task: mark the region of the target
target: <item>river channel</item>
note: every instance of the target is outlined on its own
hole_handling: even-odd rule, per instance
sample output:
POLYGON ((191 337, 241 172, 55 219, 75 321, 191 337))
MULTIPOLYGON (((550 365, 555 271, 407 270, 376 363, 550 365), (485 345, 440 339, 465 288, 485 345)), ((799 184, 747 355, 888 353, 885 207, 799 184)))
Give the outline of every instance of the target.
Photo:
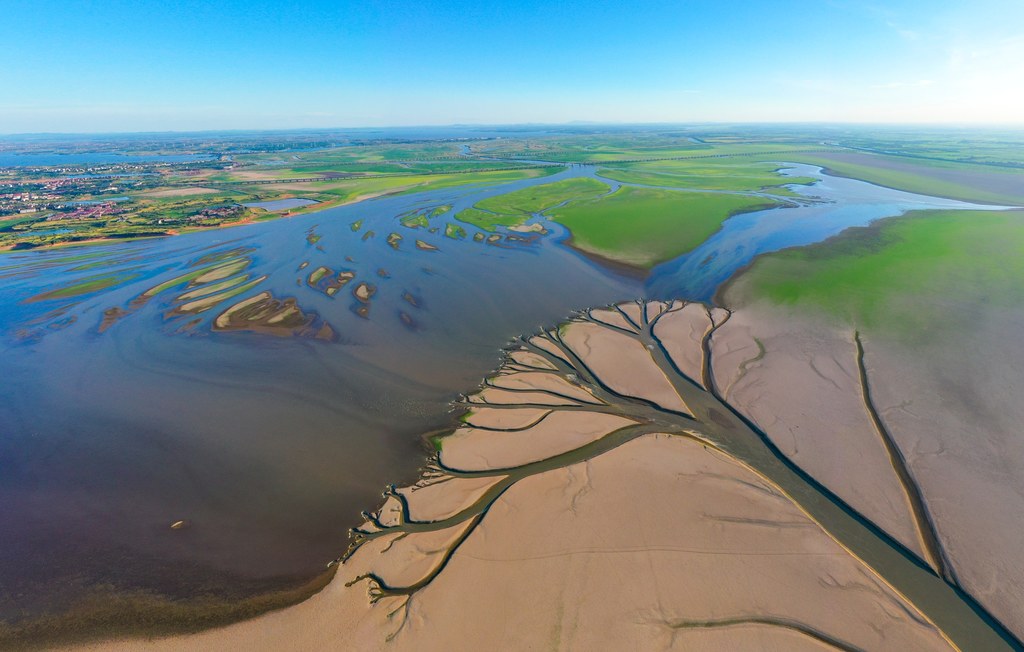
POLYGON ((176 599, 232 599, 302 583, 317 574, 346 547, 346 529, 359 521, 359 511, 376 505, 385 483, 413 480, 424 455, 422 435, 450 424, 449 400, 474 387, 498 362, 500 348, 513 336, 559 321, 575 309, 641 297, 709 300, 718 286, 759 253, 820 241, 849 227, 923 208, 983 208, 825 175, 816 167, 786 163, 786 174, 821 179, 811 186, 795 186, 793 205, 735 216, 695 251, 659 266, 646 278, 606 268, 564 245, 566 230, 547 221, 548 235, 507 233, 494 237, 465 225, 466 239, 445 237, 444 226, 454 214, 489 196, 572 177, 593 176, 616 188, 592 166, 574 165, 550 176, 489 187, 465 187, 382 198, 287 219, 163 239, 0 254, 0 543, 0 620, 60 613, 93 594, 144 593, 176 599), (262 292, 293 303, 321 329, 287 336, 217 328, 216 318, 227 306, 262 292), (182 287, 162 287, 170 280, 225 260, 237 265, 249 291, 199 313, 183 310, 182 287), (332 293, 311 278, 318 268, 351 275, 349 284, 332 293), (428 216, 443 206, 448 211, 429 218, 436 231, 401 225, 413 213, 428 216), (369 299, 352 292, 361 282, 373 287, 369 299))

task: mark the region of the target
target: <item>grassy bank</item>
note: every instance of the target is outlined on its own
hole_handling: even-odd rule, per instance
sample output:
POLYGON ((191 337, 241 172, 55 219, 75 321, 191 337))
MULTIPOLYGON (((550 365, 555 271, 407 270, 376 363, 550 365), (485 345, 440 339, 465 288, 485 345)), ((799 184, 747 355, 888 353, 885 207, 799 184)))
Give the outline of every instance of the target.
POLYGON ((224 188, 214 183, 207 192, 196 194, 185 192, 169 196, 137 195, 117 205, 124 212, 87 219, 62 219, 30 224, 23 218, 0 221, 0 249, 46 247, 77 242, 110 239, 130 239, 170 235, 244 224, 313 212, 384 195, 420 192, 473 184, 497 184, 550 175, 561 169, 556 167, 533 168, 440 174, 408 174, 368 178, 356 178, 267 185, 233 185, 224 188), (204 215, 203 210, 210 207, 229 207, 241 202, 265 201, 292 197, 315 200, 319 203, 284 211, 238 208, 221 215, 204 215))
POLYGON ((721 301, 732 307, 763 300, 802 311, 811 311, 862 327, 881 328, 911 336, 937 319, 946 319, 964 298, 991 306, 1019 306, 1024 300, 1024 211, 920 211, 865 227, 850 229, 820 244, 778 252, 760 257, 721 293, 721 301))
POLYGON ((816 179, 801 177, 786 178, 776 174, 777 164, 770 162, 751 162, 731 160, 727 163, 698 160, 675 160, 625 164, 600 169, 599 173, 605 177, 627 183, 668 187, 736 191, 755 191, 790 184, 811 183, 816 179))
POLYGON ((646 188, 623 187, 611 195, 594 200, 577 202, 551 212, 551 218, 569 228, 572 233, 572 244, 580 250, 614 261, 645 269, 693 250, 721 227, 723 221, 734 214, 775 206, 774 202, 743 196, 713 193, 685 192, 646 188))
POLYGON ((493 230, 498 226, 515 226, 527 220, 534 214, 543 212, 565 202, 595 198, 609 190, 607 185, 590 178, 574 178, 515 191, 478 202, 475 207, 461 212, 455 218, 487 230, 493 230))
POLYGON ((891 188, 926 195, 956 199, 963 201, 1015 206, 1024 205, 1024 171, 974 164, 920 159, 851 152, 847 153, 795 153, 786 157, 787 161, 805 163, 822 166, 834 175, 849 177, 891 188))

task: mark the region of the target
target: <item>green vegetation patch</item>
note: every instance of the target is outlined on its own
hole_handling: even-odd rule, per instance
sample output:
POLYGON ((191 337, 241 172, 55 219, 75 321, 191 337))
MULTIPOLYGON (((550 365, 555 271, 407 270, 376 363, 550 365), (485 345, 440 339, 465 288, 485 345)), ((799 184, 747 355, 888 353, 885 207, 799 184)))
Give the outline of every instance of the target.
POLYGON ((418 227, 428 228, 430 225, 429 221, 426 215, 422 214, 417 214, 406 217, 401 220, 402 225, 409 228, 420 228, 418 227))
POLYGON ((138 277, 138 274, 123 274, 111 274, 93 277, 36 295, 25 301, 29 303, 48 300, 71 298, 104 290, 132 280, 138 277))
MULTIPOLYGON (((596 163, 676 158, 687 158, 704 159, 721 156, 741 156, 753 153, 772 152, 784 152, 821 146, 811 141, 788 143, 757 139, 751 142, 693 142, 684 136, 678 136, 634 133, 618 136, 607 134, 598 134, 583 137, 575 136, 548 139, 544 141, 530 141, 530 146, 524 148, 510 141, 503 146, 495 146, 495 150, 506 149, 507 153, 526 158, 540 158, 551 161, 582 162, 596 163)), ((495 151, 499 155, 505 152, 495 151)))
POLYGON ((512 226, 520 223, 526 220, 530 216, 514 216, 503 214, 498 214, 473 208, 469 208, 460 212, 455 216, 457 220, 467 223, 488 231, 493 231, 499 226, 512 226))
POLYGON ((219 293, 209 295, 205 297, 192 300, 177 307, 172 312, 175 314, 193 314, 203 312, 228 299, 248 291, 256 286, 267 278, 264 274, 244 284, 219 293))
POLYGON ((40 219, 36 214, 29 217, 20 217, 0 219, 0 231, 8 230, 12 227, 22 223, 30 223, 40 219))
MULTIPOLYGON (((237 258, 225 263, 220 263, 206 266, 173 278, 149 289, 140 295, 139 299, 148 299, 169 289, 187 282, 191 285, 198 285, 229 277, 243 270, 250 264, 251 260, 247 258, 237 258)), ((208 258, 202 260, 218 260, 218 258, 208 258)))
POLYGON ((557 182, 530 187, 483 200, 477 204, 477 207, 496 213, 521 214, 527 215, 542 212, 564 202, 592 198, 609 191, 609 186, 592 178, 574 178, 557 182))
POLYGON ((722 222, 734 214, 777 206, 775 202, 758 198, 716 193, 687 192, 646 188, 623 187, 611 195, 593 200, 576 203, 553 210, 550 217, 572 231, 572 244, 582 251, 631 266, 645 269, 693 250, 721 227, 722 222))
POLYGON ((862 228, 854 228, 817 245, 774 253, 760 258, 724 291, 726 305, 742 305, 760 300, 829 315, 860 327, 881 327, 911 335, 938 319, 947 319, 965 300, 990 306, 1020 306, 1024 301, 1024 211, 920 211, 862 228))
POLYGON ((223 281, 212 283, 184 293, 176 298, 179 301, 184 302, 208 296, 216 293, 236 286, 241 283, 248 281, 250 277, 247 273, 223 281))
POLYGON ((440 216, 448 212, 452 209, 452 205, 447 204, 438 206, 432 209, 429 214, 429 218, 432 219, 440 216))
POLYGON ((454 239, 464 239, 467 235, 465 229, 461 226, 450 223, 446 223, 445 228, 445 236, 454 239))
POLYGON ((844 176, 904 191, 971 202, 978 202, 1017 206, 1024 204, 1024 171, 972 164, 868 154, 849 155, 797 153, 789 156, 787 160, 821 166, 834 175, 844 176))
POLYGON ((369 197, 389 194, 410 193, 472 184, 499 183, 544 176, 560 171, 560 168, 552 167, 535 168, 484 172, 472 172, 444 175, 418 175, 408 174, 374 178, 319 181, 303 184, 303 189, 314 194, 309 196, 322 200, 323 204, 320 209, 335 205, 340 202, 349 202, 369 197))
POLYGON ((737 191, 755 191, 792 184, 809 184, 816 180, 808 177, 783 177, 776 172, 780 165, 770 162, 753 162, 731 159, 725 159, 729 162, 709 162, 701 160, 681 160, 644 163, 622 164, 598 170, 601 175, 621 182, 675 188, 686 188, 737 191))
POLYGON ((515 191, 480 201, 472 208, 464 210, 457 215, 456 219, 493 232, 497 226, 516 226, 528 220, 535 214, 540 213, 567 202, 596 198, 610 190, 609 186, 591 178, 576 178, 535 186, 515 191))

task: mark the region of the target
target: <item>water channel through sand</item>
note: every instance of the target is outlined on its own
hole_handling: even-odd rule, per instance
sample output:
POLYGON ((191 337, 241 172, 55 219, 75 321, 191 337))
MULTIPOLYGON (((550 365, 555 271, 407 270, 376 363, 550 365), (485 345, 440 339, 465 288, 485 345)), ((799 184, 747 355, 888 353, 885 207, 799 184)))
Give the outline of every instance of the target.
MULTIPOLYGON (((275 222, 158 240, 3 255, 0 259, 0 320, 5 398, 0 403, 0 486, 4 507, 0 514, 0 618, 60 612, 101 584, 115 592, 230 599, 299 584, 315 575, 345 547, 345 532, 377 498, 383 483, 412 479, 424 456, 418 435, 448 424, 448 402, 496 365, 502 343, 541 324, 556 322, 573 310, 638 297, 709 299, 717 286, 758 253, 820 240, 849 227, 917 208, 972 207, 966 204, 904 193, 832 176, 798 193, 824 201, 797 201, 795 206, 736 216, 696 251, 657 267, 645 282, 601 267, 561 245, 565 230, 547 222, 552 234, 492 238, 469 227, 465 240, 444 237, 444 226, 456 212, 488 196, 577 176, 596 176, 593 166, 573 166, 555 175, 487 188, 461 188, 385 198, 275 222), (269 332, 218 328, 215 319, 228 307, 264 291, 278 304, 261 306, 269 332), (448 213, 430 219, 439 231, 405 228, 399 218, 449 205, 448 213), (185 286, 164 288, 167 282, 201 269, 211 276, 195 295, 182 300, 185 286), (231 290, 212 286, 240 277, 246 292, 209 305, 187 305, 231 290), (327 280, 351 278, 332 292, 327 280)), ((791 175, 823 177, 814 167, 793 165, 791 175)))

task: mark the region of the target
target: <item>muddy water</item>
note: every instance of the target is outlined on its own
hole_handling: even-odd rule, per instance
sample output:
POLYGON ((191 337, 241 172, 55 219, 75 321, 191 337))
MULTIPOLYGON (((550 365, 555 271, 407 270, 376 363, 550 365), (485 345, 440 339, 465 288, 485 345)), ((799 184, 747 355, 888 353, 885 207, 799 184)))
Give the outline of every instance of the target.
POLYGON ((302 218, 162 240, 3 255, 0 259, 3 394, 0 410, 0 613, 5 619, 63 609, 98 584, 180 597, 202 594, 230 597, 308 580, 345 549, 347 528, 357 523, 359 511, 375 504, 386 482, 413 477, 424 455, 419 435, 448 423, 447 404, 497 363, 499 347, 511 337, 576 309, 642 294, 640 283, 600 269, 548 239, 482 241, 444 237, 445 216, 432 218, 439 232, 402 227, 397 217, 414 210, 471 203, 490 191, 462 191, 402 197, 335 209, 302 218), (303 312, 330 326, 335 336, 327 339, 237 331, 214 331, 213 319, 229 305, 264 290, 280 301, 291 297, 303 312), (185 282, 140 301, 155 286, 199 268, 216 256, 245 265, 239 273, 262 282, 206 312, 176 315, 177 297, 196 288, 185 282), (332 296, 307 281, 320 265, 356 276, 332 296), (367 304, 352 294, 362 281, 376 288, 367 304), (393 231, 404 236, 393 248, 386 240, 393 231), (421 250, 416 240, 437 248, 421 250))
MULTIPOLYGON (((230 599, 296 584, 319 573, 346 546, 345 533, 363 509, 374 505, 385 482, 412 479, 423 456, 419 435, 448 423, 447 401, 475 384, 498 360, 498 349, 509 337, 559 320, 574 309, 642 296, 703 298, 755 253, 822 239, 846 226, 920 207, 951 207, 957 203, 901 193, 854 181, 829 178, 803 191, 823 202, 738 216, 696 252, 658 268, 646 282, 602 268, 561 245, 566 232, 555 224, 548 236, 506 234, 496 238, 467 226, 464 240, 444 237, 452 215, 485 197, 567 177, 596 175, 592 166, 574 166, 554 176, 491 188, 464 188, 382 199, 286 220, 159 240, 2 255, 0 271, 0 619, 61 612, 94 592, 144 592, 176 598, 203 596, 230 599), (217 318, 231 306, 265 291, 276 307, 258 321, 230 320, 231 328, 219 328, 217 318), (224 297, 199 313, 183 295, 224 297), (419 211, 438 231, 401 225, 419 211)), ((817 169, 795 166, 795 175, 814 174, 817 169)))

